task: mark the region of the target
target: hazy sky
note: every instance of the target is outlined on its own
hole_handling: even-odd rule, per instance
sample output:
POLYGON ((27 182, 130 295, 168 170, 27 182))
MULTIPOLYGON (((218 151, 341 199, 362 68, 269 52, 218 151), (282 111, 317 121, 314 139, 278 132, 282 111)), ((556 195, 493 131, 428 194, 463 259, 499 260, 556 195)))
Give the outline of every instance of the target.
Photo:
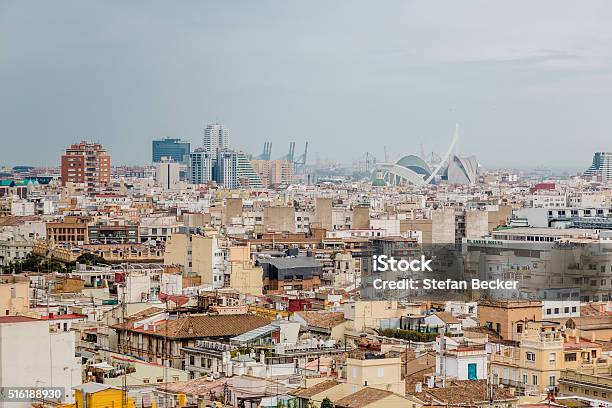
POLYGON ((538 166, 588 167, 594 150, 612 150, 612 2, 608 1, 337 1, 92 1, 0 1, 0 165, 58 165, 62 150, 69 144, 82 139, 102 141, 112 155, 113 163, 145 164, 151 160, 151 140, 168 135, 192 141, 196 147, 202 144, 202 130, 207 122, 218 121, 229 127, 233 146, 259 155, 265 140, 274 142, 272 156, 285 155, 290 140, 297 141, 296 152, 301 152, 304 140, 310 141, 310 162, 334 158, 348 163, 369 151, 383 160, 384 145, 392 158, 403 153, 419 153, 422 142, 426 151, 444 152, 453 135, 455 121, 461 125, 460 153, 476 155, 485 166, 538 166))

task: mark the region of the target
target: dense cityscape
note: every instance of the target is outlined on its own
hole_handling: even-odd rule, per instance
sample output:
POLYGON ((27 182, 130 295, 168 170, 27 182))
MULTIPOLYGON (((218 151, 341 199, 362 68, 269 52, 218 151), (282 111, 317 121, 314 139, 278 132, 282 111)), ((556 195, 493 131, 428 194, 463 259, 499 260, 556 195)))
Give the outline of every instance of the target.
POLYGON ((128 0, 0 0, 0 408, 612 408, 612 3, 608 0, 567 1, 412 0, 290 1, 268 0, 128 0))
POLYGON ((475 156, 458 155, 459 126, 443 154, 407 151, 378 158, 370 152, 351 164, 313 162, 308 143, 289 142, 286 154, 265 140, 260 154, 235 148, 228 125, 210 122, 195 143, 171 137, 150 141, 151 164, 144 166, 113 165, 112 152, 123 147, 79 140, 55 153, 56 167, 17 166, 0 168, 0 381, 3 407, 321 407, 612 407, 612 152, 596 152, 577 174, 558 174, 545 170, 486 169, 475 156), (389 259, 418 259, 435 287, 415 285, 404 291, 380 290, 381 265, 389 259), (449 283, 459 280, 509 282, 513 284, 464 287, 449 283))

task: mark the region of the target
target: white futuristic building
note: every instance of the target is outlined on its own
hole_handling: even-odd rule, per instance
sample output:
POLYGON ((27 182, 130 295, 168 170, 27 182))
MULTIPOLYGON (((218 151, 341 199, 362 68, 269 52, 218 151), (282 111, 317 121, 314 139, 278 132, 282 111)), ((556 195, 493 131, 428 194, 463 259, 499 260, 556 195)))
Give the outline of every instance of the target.
POLYGON ((407 155, 402 157, 394 163, 383 163, 379 165, 375 173, 378 183, 384 182, 384 184, 397 186, 406 185, 423 185, 437 182, 441 180, 445 180, 450 184, 472 184, 477 182, 478 172, 479 165, 475 156, 461 157, 453 152, 458 139, 458 128, 457 126, 454 138, 445 155, 435 167, 422 158, 416 155, 407 155))

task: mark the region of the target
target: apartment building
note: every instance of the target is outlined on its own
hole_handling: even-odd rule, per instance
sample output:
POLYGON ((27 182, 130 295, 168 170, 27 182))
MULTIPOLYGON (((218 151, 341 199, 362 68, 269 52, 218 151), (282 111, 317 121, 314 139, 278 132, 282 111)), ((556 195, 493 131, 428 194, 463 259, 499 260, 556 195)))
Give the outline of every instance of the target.
POLYGON ((493 330, 505 340, 518 340, 525 329, 527 321, 541 320, 542 316, 542 303, 539 301, 534 301, 519 299, 499 299, 495 300, 484 300, 478 303, 478 317, 481 324, 493 330))
POLYGON ((67 148, 64 155, 61 158, 61 181, 64 186, 68 183, 84 184, 87 194, 96 194, 101 192, 103 186, 110 182, 110 169, 111 157, 101 144, 82 141, 67 148))

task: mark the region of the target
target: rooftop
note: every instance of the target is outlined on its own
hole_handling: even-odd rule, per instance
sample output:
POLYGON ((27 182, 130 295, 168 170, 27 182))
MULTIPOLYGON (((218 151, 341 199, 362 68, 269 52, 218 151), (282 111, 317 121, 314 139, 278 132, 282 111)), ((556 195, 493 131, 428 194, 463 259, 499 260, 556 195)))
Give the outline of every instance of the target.
POLYGON ((233 315, 215 315, 194 314, 181 317, 175 320, 164 320, 152 325, 134 327, 134 321, 113 326, 116 328, 136 332, 171 338, 200 338, 233 337, 239 335, 270 323, 269 319, 259 316, 251 314, 233 315))
POLYGON ((329 329, 334 327, 344 322, 344 312, 311 311, 302 311, 294 313, 303 319, 308 325, 312 327, 325 328, 329 329))
POLYGON ((334 402, 334 407, 351 408, 357 408, 365 406, 373 403, 391 395, 394 395, 393 392, 369 387, 366 387, 352 394, 346 396, 334 402))

